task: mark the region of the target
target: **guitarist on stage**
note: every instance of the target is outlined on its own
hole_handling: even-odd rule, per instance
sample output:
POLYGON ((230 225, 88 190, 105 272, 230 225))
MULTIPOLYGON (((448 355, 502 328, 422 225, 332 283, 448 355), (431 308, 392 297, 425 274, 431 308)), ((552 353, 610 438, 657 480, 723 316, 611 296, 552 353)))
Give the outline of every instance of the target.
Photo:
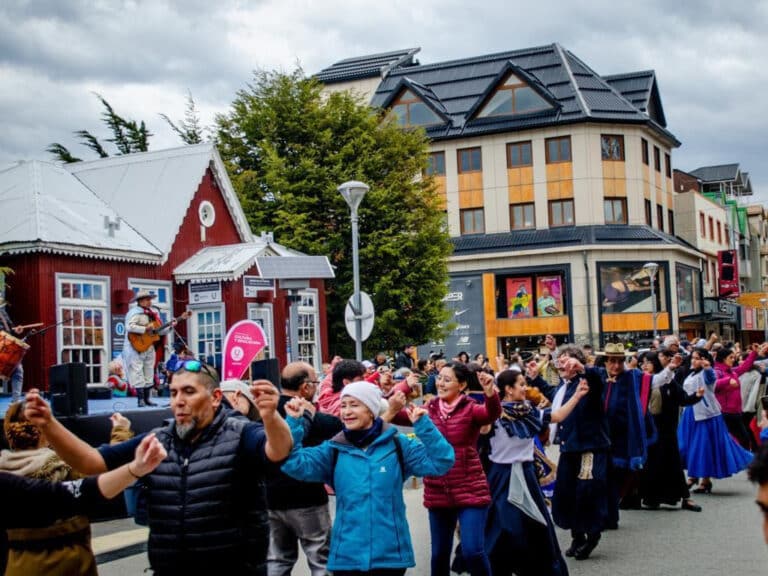
MULTIPOLYGON (((5 299, 0 296, 0 329, 4 330, 15 335, 20 338, 25 328, 24 326, 14 325, 5 308, 6 304, 5 299)), ((12 403, 20 400, 23 388, 24 373, 22 363, 18 363, 11 376, 12 403)))
POLYGON ((155 406, 156 404, 151 401, 151 389, 154 383, 154 373, 156 356, 155 349, 151 344, 142 351, 137 350, 130 335, 144 335, 155 338, 168 333, 177 324, 176 320, 172 320, 169 326, 163 330, 157 331, 162 323, 158 312, 150 306, 153 296, 148 291, 140 290, 131 301, 136 303, 130 308, 126 316, 126 338, 123 351, 123 358, 129 384, 135 388, 138 396, 138 407, 155 406))

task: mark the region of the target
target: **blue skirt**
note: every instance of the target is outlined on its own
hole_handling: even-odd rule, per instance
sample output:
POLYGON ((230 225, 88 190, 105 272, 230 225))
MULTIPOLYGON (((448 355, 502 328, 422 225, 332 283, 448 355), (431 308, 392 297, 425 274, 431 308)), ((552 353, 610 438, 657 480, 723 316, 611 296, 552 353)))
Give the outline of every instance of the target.
POLYGON ((493 574, 511 574, 545 576, 568 576, 568 568, 560 550, 552 519, 543 497, 533 462, 523 462, 523 468, 526 485, 539 511, 548 523, 543 525, 535 521, 507 500, 510 478, 510 465, 492 463, 488 474, 488 480, 493 500, 489 512, 485 537, 485 542, 493 574))
POLYGON ((678 441, 683 467, 687 469, 689 477, 698 478, 726 478, 746 469, 753 459, 753 454, 740 446, 730 435, 721 414, 705 420, 695 421, 692 407, 688 407, 684 410, 678 430, 678 441))

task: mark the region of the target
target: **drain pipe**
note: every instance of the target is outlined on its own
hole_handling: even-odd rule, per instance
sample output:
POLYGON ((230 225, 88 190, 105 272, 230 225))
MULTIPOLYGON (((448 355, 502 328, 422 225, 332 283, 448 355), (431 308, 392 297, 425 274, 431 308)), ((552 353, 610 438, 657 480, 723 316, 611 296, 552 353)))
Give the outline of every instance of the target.
POLYGON ((592 312, 591 283, 587 255, 587 251, 582 251, 583 262, 585 271, 586 292, 587 302, 587 318, 588 322, 589 344, 594 346, 593 327, 592 312))

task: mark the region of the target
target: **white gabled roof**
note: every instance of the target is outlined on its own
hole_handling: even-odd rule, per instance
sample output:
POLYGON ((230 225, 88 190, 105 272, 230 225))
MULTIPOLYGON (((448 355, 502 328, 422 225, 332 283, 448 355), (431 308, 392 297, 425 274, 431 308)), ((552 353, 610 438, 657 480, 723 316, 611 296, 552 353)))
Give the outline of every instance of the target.
POLYGON ((227 174, 222 160, 212 142, 153 152, 137 153, 65 165, 64 167, 101 198, 156 246, 162 250, 166 260, 192 200, 205 174, 207 168, 211 168, 243 242, 251 241, 251 231, 227 174))
POLYGON ((45 252, 131 261, 158 263, 162 260, 162 252, 126 222, 100 198, 64 169, 50 162, 36 161, 20 161, 0 171, 0 253, 45 252), (113 223, 112 236, 106 225, 107 221, 113 223))
POLYGON ((234 281, 238 279, 250 268, 255 264, 258 257, 281 255, 273 248, 280 246, 255 237, 252 242, 232 245, 216 246, 203 248, 174 269, 173 274, 177 283, 191 282, 226 281, 234 281))

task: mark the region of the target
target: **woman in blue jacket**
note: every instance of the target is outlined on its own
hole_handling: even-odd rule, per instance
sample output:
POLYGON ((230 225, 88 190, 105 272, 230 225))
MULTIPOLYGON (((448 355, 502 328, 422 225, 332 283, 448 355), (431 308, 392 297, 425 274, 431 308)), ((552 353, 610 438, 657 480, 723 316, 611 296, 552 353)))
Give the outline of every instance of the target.
POLYGON ((287 474, 302 481, 323 482, 334 486, 337 498, 336 515, 331 535, 331 547, 327 568, 337 576, 365 573, 394 576, 404 574, 407 568, 415 565, 402 490, 404 480, 410 476, 441 476, 450 470, 454 462, 454 452, 421 407, 410 405, 407 410, 419 440, 411 440, 380 419, 381 391, 371 383, 359 381, 348 385, 342 390, 340 415, 344 428, 338 435, 316 447, 303 448, 301 444, 304 433, 303 404, 295 398, 285 406, 294 440, 294 448, 281 470, 287 474))

